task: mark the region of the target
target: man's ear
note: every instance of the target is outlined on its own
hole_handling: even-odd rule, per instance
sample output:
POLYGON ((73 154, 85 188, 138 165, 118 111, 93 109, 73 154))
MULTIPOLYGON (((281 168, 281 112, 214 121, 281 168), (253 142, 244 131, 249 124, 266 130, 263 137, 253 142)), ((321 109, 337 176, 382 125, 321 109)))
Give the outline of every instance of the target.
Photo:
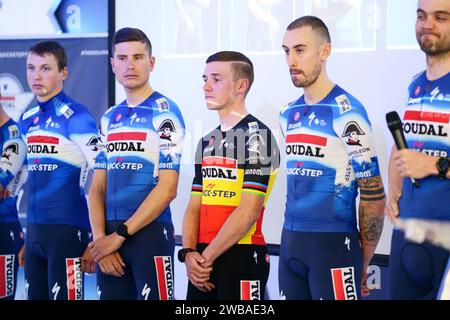
POLYGON ((331 43, 326 43, 322 45, 321 53, 320 58, 322 62, 327 60, 331 54, 332 48, 332 47, 331 43))

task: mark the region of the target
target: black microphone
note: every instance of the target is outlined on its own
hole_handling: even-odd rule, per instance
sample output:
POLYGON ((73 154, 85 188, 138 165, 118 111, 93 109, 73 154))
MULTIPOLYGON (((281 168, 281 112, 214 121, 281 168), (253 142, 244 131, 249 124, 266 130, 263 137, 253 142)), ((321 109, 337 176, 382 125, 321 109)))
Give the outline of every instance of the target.
MULTIPOLYGON (((402 123, 397 112, 393 111, 386 114, 386 119, 389 130, 390 130, 398 150, 407 149, 408 149, 403 131, 402 123)), ((416 188, 420 188, 420 186, 419 182, 415 179, 411 177, 411 179, 410 177, 412 183, 416 188)))

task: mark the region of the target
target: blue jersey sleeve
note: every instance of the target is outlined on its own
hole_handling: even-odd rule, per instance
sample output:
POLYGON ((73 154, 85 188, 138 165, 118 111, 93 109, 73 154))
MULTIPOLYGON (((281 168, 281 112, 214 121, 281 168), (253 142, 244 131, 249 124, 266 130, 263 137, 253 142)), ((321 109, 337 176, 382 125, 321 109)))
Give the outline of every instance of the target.
POLYGON ((345 95, 341 95, 336 98, 339 107, 334 109, 334 129, 337 135, 341 140, 347 151, 356 179, 369 178, 380 175, 379 165, 374 146, 372 128, 365 109, 361 103, 353 97, 345 95))
POLYGON ((179 171, 180 163, 181 161, 182 147, 185 131, 185 126, 183 118, 177 105, 165 98, 155 100, 158 105, 158 109, 153 117, 153 125, 158 134, 159 140, 159 160, 158 169, 161 170, 167 170, 166 169, 179 171))
POLYGON ((24 165, 26 157, 26 146, 22 139, 18 125, 11 122, 3 133, 4 137, 1 159, 0 160, 0 183, 4 189, 22 169, 24 165))
POLYGON ((106 170, 107 168, 107 148, 106 150, 107 140, 106 134, 107 132, 107 128, 109 120, 109 115, 112 108, 109 108, 102 117, 100 122, 99 137, 99 141, 98 148, 99 148, 95 161, 94 166, 94 170, 106 170))
POLYGON ((73 115, 70 119, 67 130, 69 139, 73 141, 80 149, 84 156, 90 168, 93 168, 96 159, 99 152, 99 141, 98 131, 93 117, 87 110, 83 112, 78 112, 73 115))

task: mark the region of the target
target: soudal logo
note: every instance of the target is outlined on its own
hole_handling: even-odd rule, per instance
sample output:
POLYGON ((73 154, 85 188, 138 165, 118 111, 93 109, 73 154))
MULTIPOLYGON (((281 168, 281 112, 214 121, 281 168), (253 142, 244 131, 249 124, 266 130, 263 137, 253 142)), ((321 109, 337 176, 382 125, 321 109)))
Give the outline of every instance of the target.
POLYGON ((445 127, 444 125, 438 125, 436 126, 431 124, 427 124, 413 123, 405 122, 403 125, 403 129, 406 134, 412 133, 415 134, 434 136, 442 137, 446 137, 448 136, 448 132, 446 132, 445 127))
POLYGON ((67 284, 67 288, 68 300, 83 300, 83 274, 81 270, 81 258, 66 258, 66 268, 67 284))
POLYGON ((30 154, 58 154, 58 152, 56 148, 59 143, 59 138, 54 137, 50 136, 31 136, 27 138, 27 142, 28 146, 27 151, 30 154))
POLYGON ((300 118, 300 112, 297 111, 294 116, 294 121, 298 121, 300 118))
POLYGON ((115 133, 108 135, 107 140, 107 151, 110 152, 145 152, 143 145, 147 137, 147 133, 141 132, 122 132, 120 133, 115 133))
POLYGON ((403 127, 405 133, 410 133, 443 137, 447 137, 449 133, 445 131, 445 128, 448 124, 450 120, 450 114, 448 113, 429 112, 411 111, 406 111, 404 118, 405 121, 432 122, 433 123, 428 123, 404 122, 403 127), (438 124, 441 123, 442 125, 438 124))
POLYGON ((260 281, 258 280, 250 280, 252 281, 246 280, 241 280, 240 283, 241 300, 261 300, 261 296, 260 281))
POLYGON ((0 298, 11 296, 14 294, 14 265, 15 255, 0 255, 0 298))
POLYGON ((332 280, 334 292, 335 300, 357 300, 357 296, 354 271, 354 267, 347 267, 343 268, 337 268, 331 269, 332 280))
POLYGON ((120 113, 116 115, 115 120, 117 122, 121 120, 122 116, 120 113))
POLYGON ((39 118, 40 117, 36 116, 33 121, 34 124, 37 124, 39 122, 39 118))
POLYGON ((202 175, 204 179, 235 180, 233 181, 237 180, 237 160, 229 158, 219 157, 204 157, 202 163, 202 175))
POLYGON ((156 270, 159 296, 160 300, 173 300, 174 292, 174 283, 172 262, 170 256, 155 256, 154 259, 156 270))
POLYGON ((303 155, 320 158, 324 158, 324 154, 321 147, 328 145, 327 144, 327 138, 313 135, 303 134, 295 134, 291 135, 287 135, 286 140, 286 155, 303 155))

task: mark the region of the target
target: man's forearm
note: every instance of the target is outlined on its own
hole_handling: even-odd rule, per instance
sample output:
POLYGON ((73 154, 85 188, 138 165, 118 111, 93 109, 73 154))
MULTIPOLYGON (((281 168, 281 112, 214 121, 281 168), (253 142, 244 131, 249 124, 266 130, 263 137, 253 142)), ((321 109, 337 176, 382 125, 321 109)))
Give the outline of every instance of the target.
POLYGON ((382 233, 384 222, 384 212, 385 200, 369 201, 360 201, 359 214, 359 223, 361 243, 363 259, 364 264, 368 265, 375 251, 382 233))
POLYGON ((105 193, 98 190, 90 190, 89 197, 89 218, 94 240, 105 236, 105 193))

